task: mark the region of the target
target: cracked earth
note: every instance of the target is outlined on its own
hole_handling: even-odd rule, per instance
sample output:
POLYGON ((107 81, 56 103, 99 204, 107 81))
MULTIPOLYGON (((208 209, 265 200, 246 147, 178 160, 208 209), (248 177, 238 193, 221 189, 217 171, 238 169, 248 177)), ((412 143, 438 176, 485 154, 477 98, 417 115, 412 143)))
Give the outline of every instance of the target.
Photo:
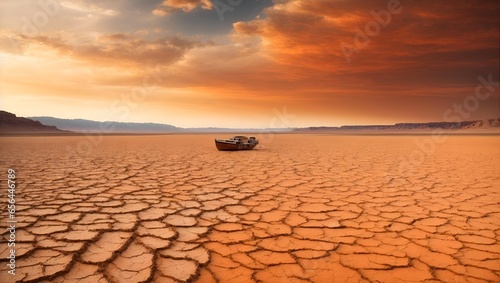
MULTIPOLYGON (((369 282, 500 282, 500 164, 500 140, 496 137, 451 136, 413 168, 401 168, 401 158, 408 158, 417 147, 414 142, 428 138, 424 136, 385 136, 274 135, 273 140, 263 141, 262 148, 246 152, 220 152, 215 149, 212 135, 168 136, 108 136, 79 162, 67 161, 66 146, 75 146, 84 137, 1 137, 2 173, 12 166, 17 172, 16 276, 7 275, 7 231, 3 228, 0 246, 0 282, 369 282)), ((6 184, 2 181, 3 200, 7 201, 6 184)), ((6 208, 2 213, 2 227, 6 227, 6 208)))

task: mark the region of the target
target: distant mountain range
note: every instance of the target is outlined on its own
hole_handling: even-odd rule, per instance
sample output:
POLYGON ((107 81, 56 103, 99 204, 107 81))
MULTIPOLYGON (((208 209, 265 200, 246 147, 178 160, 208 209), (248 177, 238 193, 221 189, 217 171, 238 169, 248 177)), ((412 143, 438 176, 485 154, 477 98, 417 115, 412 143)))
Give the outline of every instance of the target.
POLYGON ((358 125, 335 127, 316 127, 298 128, 294 131, 308 131, 312 132, 327 131, 387 131, 395 130, 393 131, 416 130, 432 130, 436 129, 451 130, 483 129, 489 129, 496 128, 500 129, 500 119, 490 119, 488 120, 465 121, 459 122, 440 122, 418 123, 399 123, 392 125, 358 125))
POLYGON ((166 124, 150 123, 115 122, 108 121, 106 122, 102 122, 80 119, 63 119, 51 117, 30 117, 28 118, 40 122, 45 125, 51 125, 61 129, 77 132, 91 132, 114 133, 185 133, 204 133, 225 132, 229 133, 269 131, 277 132, 290 131, 294 129, 254 129, 238 129, 209 127, 207 128, 181 128, 166 124))
POLYGON ((150 123, 106 122, 102 122, 80 119, 63 119, 51 117, 30 117, 28 118, 18 117, 14 114, 0 110, 0 133, 67 133, 76 132, 127 133, 135 134, 158 133, 246 133, 284 132, 305 133, 333 132, 344 133, 359 132, 384 132, 427 131, 435 129, 454 130, 493 130, 496 132, 500 131, 500 119, 494 119, 473 121, 453 122, 407 123, 400 123, 392 125, 361 125, 334 127, 281 128, 265 129, 258 129, 254 128, 248 129, 214 128, 182 128, 166 124, 150 123))
POLYGON ((103 122, 81 119, 63 119, 51 117, 28 117, 28 118, 39 122, 45 125, 51 125, 61 129, 77 132, 93 132, 97 131, 105 133, 168 133, 177 132, 182 129, 171 125, 154 123, 135 123, 113 122, 103 122))

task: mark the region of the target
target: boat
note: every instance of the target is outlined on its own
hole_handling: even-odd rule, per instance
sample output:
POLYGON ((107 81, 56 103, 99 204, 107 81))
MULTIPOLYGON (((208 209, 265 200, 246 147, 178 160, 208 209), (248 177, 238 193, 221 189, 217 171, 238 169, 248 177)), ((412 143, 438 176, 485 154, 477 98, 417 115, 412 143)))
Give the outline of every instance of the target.
POLYGON ((258 140, 254 137, 238 136, 236 136, 231 138, 223 140, 221 139, 215 139, 215 143, 218 150, 223 151, 249 150, 253 149, 255 146, 259 144, 258 140))

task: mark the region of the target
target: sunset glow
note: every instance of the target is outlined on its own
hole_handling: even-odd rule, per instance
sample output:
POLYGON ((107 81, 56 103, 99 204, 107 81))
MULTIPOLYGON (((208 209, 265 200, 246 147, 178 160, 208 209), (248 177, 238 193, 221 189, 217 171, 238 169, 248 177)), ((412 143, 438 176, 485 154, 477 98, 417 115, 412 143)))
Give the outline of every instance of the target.
POLYGON ((0 2, 1 109, 23 116, 50 116, 62 118, 165 123, 181 127, 302 127, 308 126, 443 121, 448 113, 469 100, 483 80, 489 81, 495 90, 459 117, 464 120, 498 118, 500 114, 500 99, 498 89, 500 1, 415 1, 278 0, 249 0, 230 7, 216 5, 211 0, 117 1, 75 0, 54 1, 7 0, 0 2), (283 114, 289 117, 283 121, 275 118, 283 114))

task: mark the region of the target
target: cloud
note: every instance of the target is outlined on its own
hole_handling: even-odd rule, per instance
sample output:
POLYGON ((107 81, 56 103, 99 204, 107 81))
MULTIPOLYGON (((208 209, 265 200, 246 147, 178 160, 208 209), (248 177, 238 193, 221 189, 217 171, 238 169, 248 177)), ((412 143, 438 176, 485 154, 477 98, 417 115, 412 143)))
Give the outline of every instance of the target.
POLYGON ((154 64, 167 65, 180 61, 187 52, 192 49, 210 45, 209 43, 193 40, 178 36, 163 37, 161 38, 148 40, 140 37, 136 34, 114 33, 79 35, 68 33, 41 34, 36 36, 28 36, 11 33, 4 31, 0 36, 0 48, 5 52, 10 52, 9 43, 13 41, 18 46, 21 53, 34 53, 55 52, 61 55, 97 66, 111 64, 115 66, 130 67, 134 67, 149 66, 154 64))
POLYGON ((210 10, 214 7, 211 0, 164 0, 163 3, 153 10, 153 15, 160 16, 164 16, 169 14, 177 10, 182 10, 185 12, 189 12, 200 6, 203 9, 210 10))
POLYGON ((65 1, 60 1, 60 5, 66 8, 82 12, 92 13, 107 16, 115 16, 121 13, 117 11, 112 9, 107 9, 100 6, 100 2, 92 1, 90 1, 91 2, 96 2, 94 3, 89 3, 90 2, 88 1, 78 0, 63 0, 65 1))
POLYGON ((152 11, 152 14, 156 16, 165 16, 170 14, 176 9, 174 9, 170 7, 160 7, 162 6, 158 7, 152 11))
POLYGON ((244 22, 236 22, 233 27, 238 35, 256 36, 262 39, 264 48, 282 63, 335 72, 353 72, 413 68, 438 64, 450 67, 466 64, 459 56, 468 56, 467 64, 471 66, 484 63, 484 51, 491 56, 494 49, 498 47, 498 22, 496 13, 500 10, 500 1, 486 1, 479 3, 473 3, 466 1, 442 1, 438 3, 434 1, 426 0, 415 2, 392 0, 376 0, 368 2, 359 0, 318 0, 314 1, 300 0, 283 1, 265 10, 266 17, 244 22), (389 2, 400 3, 401 12, 390 15, 390 21, 384 26, 378 23, 374 15, 387 8, 389 2), (379 26, 379 32, 371 36, 367 36, 366 26, 370 23, 379 26), (356 45, 355 39, 360 34, 362 39, 367 41, 365 46, 356 45), (350 65, 346 59, 346 51, 350 51, 350 65), (349 46, 354 49, 348 50, 342 46, 349 46))
MULTIPOLYGON (((365 1, 321 0, 314 1, 300 0, 282 1, 264 10, 265 17, 234 23, 235 38, 254 38, 262 40, 260 54, 267 54, 274 62, 273 68, 267 66, 262 69, 273 69, 282 71, 266 77, 274 79, 274 84, 263 81, 262 77, 251 82, 253 87, 275 89, 277 93, 285 92, 290 100, 309 101, 305 104, 326 116, 335 111, 339 113, 349 112, 353 115, 394 116, 403 117, 412 115, 411 120, 426 117, 439 120, 444 111, 468 95, 473 94, 479 76, 498 75, 498 18, 496 14, 500 9, 500 1, 473 3, 466 1, 401 1, 402 12, 391 15, 391 21, 377 34, 369 38, 369 43, 352 54, 350 63, 346 59, 342 44, 354 45, 355 37, 360 30, 366 34, 366 25, 377 21, 373 15, 383 13, 390 1, 384 0, 365 1), (423 109, 414 109, 417 105, 423 109)), ((478 113, 482 113, 483 118, 496 112, 487 102, 478 113)), ((498 92, 492 102, 498 101, 498 92)))

